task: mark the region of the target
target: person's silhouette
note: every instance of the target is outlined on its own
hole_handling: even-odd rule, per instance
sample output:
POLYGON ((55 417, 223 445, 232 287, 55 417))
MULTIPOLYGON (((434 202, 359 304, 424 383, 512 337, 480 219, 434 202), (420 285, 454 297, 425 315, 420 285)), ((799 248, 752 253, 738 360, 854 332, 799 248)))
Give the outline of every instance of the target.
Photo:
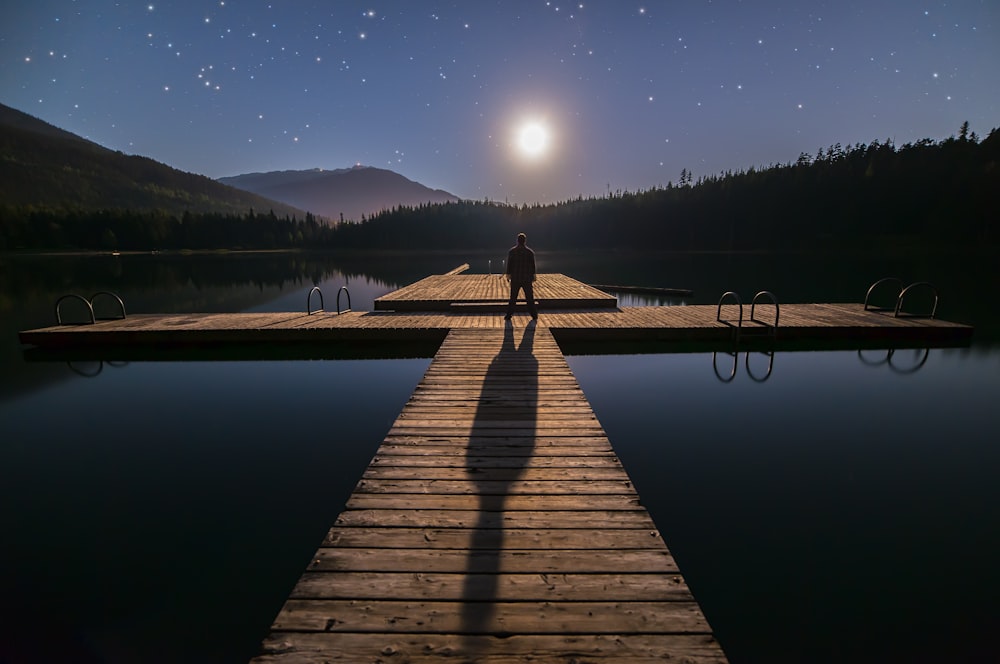
POLYGON ((517 237, 517 244, 509 250, 505 275, 510 283, 510 294, 505 319, 511 319, 519 291, 523 290, 530 315, 534 320, 538 317, 533 290, 533 284, 536 279, 536 273, 534 252, 526 244, 526 237, 524 233, 519 233, 517 237))

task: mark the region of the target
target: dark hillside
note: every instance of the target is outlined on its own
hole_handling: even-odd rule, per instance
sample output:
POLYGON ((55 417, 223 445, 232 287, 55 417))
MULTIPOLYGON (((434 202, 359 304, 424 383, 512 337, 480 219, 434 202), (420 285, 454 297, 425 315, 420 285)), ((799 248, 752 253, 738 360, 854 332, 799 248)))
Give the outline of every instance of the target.
POLYGON ((402 206, 414 206, 430 203, 458 202, 459 198, 447 192, 429 188, 392 171, 366 166, 356 166, 350 169, 293 171, 249 174, 219 179, 223 183, 291 204, 334 220, 361 220, 379 212, 402 206))
POLYGON ((78 211, 84 210, 125 209, 141 211, 244 214, 251 209, 302 218, 305 212, 292 206, 223 185, 207 177, 177 170, 148 158, 115 152, 6 106, 0 105, 0 201, 8 208, 78 211))

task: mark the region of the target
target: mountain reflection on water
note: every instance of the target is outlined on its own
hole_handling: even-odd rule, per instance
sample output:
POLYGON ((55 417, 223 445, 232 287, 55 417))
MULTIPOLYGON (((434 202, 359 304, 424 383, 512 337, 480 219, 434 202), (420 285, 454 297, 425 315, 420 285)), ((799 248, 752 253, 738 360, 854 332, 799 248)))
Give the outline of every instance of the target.
MULTIPOLYGON (((999 316, 984 296, 1000 286, 989 256, 838 257, 701 254, 538 254, 539 269, 597 283, 694 289, 690 299, 622 295, 623 305, 714 304, 723 291, 773 291, 781 301, 861 301, 869 284, 884 276, 935 282, 942 295, 939 317, 977 325, 972 348, 749 353, 675 352, 661 345, 571 348, 570 365, 732 661, 983 661, 992 655, 1000 617, 994 601, 1000 582, 991 569, 1000 552, 996 393, 1000 393, 999 316)), ((355 310, 370 310, 374 299, 397 287, 468 262, 474 272, 500 271, 502 250, 497 255, 344 257, 310 254, 0 257, 0 451, 3 455, 4 546, 0 550, 0 613, 15 617, 0 624, 0 661, 245 661, 255 653, 261 638, 429 362, 430 350, 416 350, 413 359, 357 360, 345 351, 298 349, 293 361, 262 348, 222 358, 28 361, 16 331, 53 324, 53 302, 64 293, 119 292, 129 312, 305 311, 308 289, 319 283, 329 300, 346 284, 355 310)))

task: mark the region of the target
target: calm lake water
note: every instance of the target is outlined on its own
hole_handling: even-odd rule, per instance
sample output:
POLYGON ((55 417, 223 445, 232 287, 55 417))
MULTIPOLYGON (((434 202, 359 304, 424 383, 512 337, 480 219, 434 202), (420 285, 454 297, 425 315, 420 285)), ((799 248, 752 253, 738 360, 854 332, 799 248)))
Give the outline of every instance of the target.
MULTIPOLYGON (((941 291, 940 317, 977 325, 974 346, 965 349, 830 351, 726 354, 666 352, 569 356, 570 364, 732 662, 818 661, 996 661, 1000 587, 1000 445, 1000 324, 989 299, 1000 284, 992 256, 791 256, 696 254, 571 256, 539 253, 539 268, 595 283, 693 288, 687 300, 622 296, 623 305, 715 303, 723 291, 772 290, 782 302, 861 301, 869 284, 883 276, 932 281, 941 291)), ((475 273, 498 269, 488 256, 400 256, 382 259, 252 253, 226 256, 0 257, 0 527, 0 662, 243 662, 254 655, 272 620, 430 361, 428 356, 373 360, 369 349, 338 359, 185 358, 181 361, 46 361, 22 350, 15 332, 53 323, 53 302, 64 293, 119 292, 131 313, 163 311, 304 311, 309 287, 321 284, 330 310, 340 285, 348 285, 354 310, 371 310, 372 299, 409 282, 469 261, 475 273)))

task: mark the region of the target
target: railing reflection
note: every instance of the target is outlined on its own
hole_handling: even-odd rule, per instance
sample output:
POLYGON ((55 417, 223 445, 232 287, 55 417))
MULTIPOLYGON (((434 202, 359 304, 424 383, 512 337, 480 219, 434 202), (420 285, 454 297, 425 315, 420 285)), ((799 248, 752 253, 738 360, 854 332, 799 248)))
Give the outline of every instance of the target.
MULTIPOLYGON (((751 369, 750 358, 752 351, 744 351, 745 358, 744 363, 746 372, 750 379, 758 383, 762 383, 768 380, 773 372, 774 360, 775 351, 756 351, 752 354, 760 354, 768 357, 766 371, 762 374, 753 372, 755 371, 751 369)), ((732 357, 732 366, 728 376, 724 376, 719 370, 718 363, 718 355, 721 353, 718 351, 712 353, 713 370, 718 380, 724 383, 732 382, 735 378, 738 371, 739 361, 739 351, 734 352, 722 351, 721 354, 732 357)))
POLYGON ((889 349, 885 350, 885 357, 876 360, 870 359, 865 356, 865 351, 859 349, 857 352, 859 360, 862 364, 872 367, 886 366, 895 373, 902 375, 906 375, 915 373, 921 369, 928 360, 930 349, 926 348, 923 349, 913 349, 913 359, 912 366, 899 366, 894 360, 900 352, 896 349, 889 349))
POLYGON ((127 366, 129 362, 100 360, 92 361, 76 361, 70 360, 66 362, 67 367, 74 373, 85 378, 95 378, 101 374, 105 365, 114 368, 121 368, 127 366))

